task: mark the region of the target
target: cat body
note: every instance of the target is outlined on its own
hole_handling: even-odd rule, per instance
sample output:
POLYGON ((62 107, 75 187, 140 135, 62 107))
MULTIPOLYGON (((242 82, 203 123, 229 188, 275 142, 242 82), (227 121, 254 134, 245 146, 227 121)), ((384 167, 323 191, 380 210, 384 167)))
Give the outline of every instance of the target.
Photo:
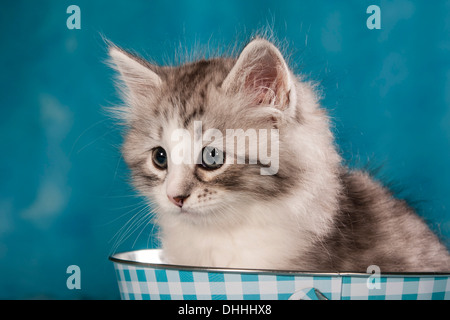
POLYGON ((314 84, 291 73, 280 51, 269 41, 258 38, 249 43, 236 58, 216 58, 188 63, 177 67, 156 66, 113 45, 109 49, 112 64, 119 74, 125 106, 116 110, 127 127, 123 149, 124 158, 131 169, 134 186, 153 204, 156 222, 160 227, 160 237, 165 259, 169 263, 201 266, 314 271, 365 271, 369 265, 378 265, 382 271, 450 271, 450 258, 447 250, 406 202, 394 198, 390 192, 364 172, 351 170, 345 167, 335 145, 327 113, 320 107, 314 84), (192 156, 190 161, 175 160, 181 144, 192 156), (180 131, 196 141, 175 139, 180 131), (257 151, 263 149, 271 156, 264 159, 257 151), (245 143, 256 137, 258 141, 254 147, 245 143), (268 141, 264 136, 273 133, 268 141))

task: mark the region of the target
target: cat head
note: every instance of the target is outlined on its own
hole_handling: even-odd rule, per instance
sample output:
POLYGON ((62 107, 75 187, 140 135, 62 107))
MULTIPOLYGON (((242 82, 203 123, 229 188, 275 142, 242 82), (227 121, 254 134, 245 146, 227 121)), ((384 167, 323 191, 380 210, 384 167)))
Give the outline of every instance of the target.
POLYGON ((169 215, 187 223, 216 223, 220 221, 239 221, 246 216, 246 210, 253 206, 263 207, 292 193, 301 182, 305 171, 314 165, 301 163, 320 161, 302 147, 297 131, 304 121, 301 105, 305 105, 304 112, 311 112, 309 104, 315 105, 315 96, 303 86, 291 72, 279 50, 269 41, 259 38, 252 41, 245 47, 237 58, 220 57, 188 63, 180 66, 158 66, 110 44, 109 53, 113 67, 117 70, 125 106, 116 110, 127 127, 123 149, 124 158, 131 170, 134 184, 140 193, 152 201, 157 216, 169 215), (306 161, 304 153, 312 159, 306 161))

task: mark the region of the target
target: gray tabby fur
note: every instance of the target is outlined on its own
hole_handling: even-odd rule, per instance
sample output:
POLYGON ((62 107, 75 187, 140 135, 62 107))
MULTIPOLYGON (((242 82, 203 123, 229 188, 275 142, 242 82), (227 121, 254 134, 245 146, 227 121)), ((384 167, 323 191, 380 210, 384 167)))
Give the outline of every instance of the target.
POLYGON ((365 271, 369 265, 378 265, 382 272, 450 271, 450 258, 446 248, 405 201, 394 198, 390 191, 372 178, 368 173, 345 167, 335 145, 326 111, 320 107, 314 84, 292 74, 279 50, 268 40, 257 38, 250 42, 238 57, 220 57, 187 63, 177 66, 156 66, 110 43, 109 50, 112 65, 118 72, 124 106, 113 109, 126 126, 123 155, 131 170, 134 187, 153 204, 155 221, 161 228, 160 239, 168 263, 225 267, 283 269, 317 271, 365 271), (261 164, 231 164, 214 171, 206 171, 196 164, 176 165, 169 164, 167 170, 156 169, 150 160, 152 149, 160 145, 170 153, 171 147, 168 137, 174 128, 183 128, 193 132, 193 121, 202 121, 202 129, 215 128, 224 131, 231 128, 279 129, 279 168, 275 175, 260 175, 261 164), (187 195, 185 212, 167 199, 169 192, 187 195))

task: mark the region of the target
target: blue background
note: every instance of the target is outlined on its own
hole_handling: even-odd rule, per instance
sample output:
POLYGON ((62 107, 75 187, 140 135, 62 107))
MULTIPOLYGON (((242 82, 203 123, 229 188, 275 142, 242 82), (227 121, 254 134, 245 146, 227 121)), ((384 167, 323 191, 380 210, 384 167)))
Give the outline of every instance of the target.
POLYGON ((112 81, 113 72, 104 64, 106 53, 102 35, 124 47, 133 49, 159 63, 174 61, 175 52, 184 52, 200 46, 219 48, 245 42, 254 31, 270 24, 277 36, 289 44, 292 68, 320 82, 325 96, 323 102, 333 118, 338 143, 346 160, 353 166, 383 167, 377 176, 403 188, 399 196, 414 199, 420 213, 450 247, 450 1, 414 1, 410 0, 372 1, 355 0, 351 1, 269 1, 265 0, 245 1, 160 1, 43 1, 2 1, 0 13, 0 225, 0 298, 106 299, 119 297, 112 264, 107 259, 112 250, 122 251, 156 245, 151 226, 143 222, 134 233, 119 231, 135 215, 143 217, 142 199, 136 198, 127 181, 128 172, 119 154, 120 131, 106 115, 104 108, 119 102, 112 81), (382 30, 369 30, 366 26, 367 8, 372 3, 381 7, 382 30), (68 30, 66 7, 76 3, 81 9, 81 30, 68 30), (66 268, 73 263, 81 268, 81 290, 68 290, 66 268), (117 234, 130 236, 116 243, 117 234))

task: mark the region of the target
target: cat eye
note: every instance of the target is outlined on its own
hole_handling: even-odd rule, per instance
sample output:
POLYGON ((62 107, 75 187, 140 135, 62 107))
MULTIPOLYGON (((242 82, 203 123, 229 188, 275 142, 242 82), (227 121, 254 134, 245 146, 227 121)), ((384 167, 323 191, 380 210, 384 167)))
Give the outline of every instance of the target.
POLYGON ((157 168, 162 169, 166 169, 167 167, 167 155, 165 150, 161 147, 157 147, 153 149, 152 153, 152 157, 153 163, 157 168))
POLYGON ((224 153, 220 150, 214 147, 208 146, 207 146, 203 148, 202 153, 202 161, 201 165, 203 169, 210 170, 215 170, 219 168, 223 165, 224 161, 224 153))

